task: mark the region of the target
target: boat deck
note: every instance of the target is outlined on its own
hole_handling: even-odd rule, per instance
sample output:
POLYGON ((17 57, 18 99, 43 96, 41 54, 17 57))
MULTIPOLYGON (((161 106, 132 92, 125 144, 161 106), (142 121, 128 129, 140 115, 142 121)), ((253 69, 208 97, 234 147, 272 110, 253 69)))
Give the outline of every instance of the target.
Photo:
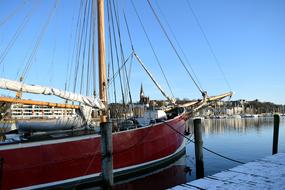
POLYGON ((47 132, 39 132, 32 135, 27 134, 23 136, 21 135, 16 131, 10 132, 12 133, 7 133, 8 136, 6 141, 4 141, 0 142, 0 146, 4 146, 8 144, 28 143, 33 142, 37 142, 51 140, 61 139, 75 137, 90 135, 94 135, 99 134, 99 132, 93 129, 92 129, 78 128, 80 129, 68 130, 57 131, 47 132), (12 137, 11 140, 9 135, 13 136, 12 137))
POLYGON ((197 189, 285 189, 285 153, 280 153, 256 161, 250 162, 216 174, 197 180, 184 184, 179 185, 172 188, 172 190, 197 189))

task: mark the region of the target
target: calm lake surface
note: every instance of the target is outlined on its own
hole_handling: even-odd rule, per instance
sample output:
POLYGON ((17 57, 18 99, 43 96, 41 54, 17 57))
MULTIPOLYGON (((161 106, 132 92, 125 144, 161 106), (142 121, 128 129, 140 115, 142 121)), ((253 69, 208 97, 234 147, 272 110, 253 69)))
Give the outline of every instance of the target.
MULTIPOLYGON (((208 119, 202 120, 203 128, 202 130, 203 134, 203 140, 204 146, 218 153, 243 162, 248 162, 268 156, 272 154, 273 128, 273 118, 267 118, 234 119, 208 119)), ((188 143, 186 147, 186 155, 182 157, 176 162, 165 168, 148 175, 122 183, 116 185, 114 189, 164 189, 172 187, 179 184, 194 180, 196 176, 195 169, 195 156, 193 143, 188 143), (187 171, 186 166, 191 168, 191 172, 187 171)), ((213 174, 237 166, 239 164, 217 156, 204 150, 204 160, 205 176, 213 174)), ((285 152, 285 117, 280 117, 279 141, 278 152, 285 152)), ((189 121, 191 132, 193 132, 193 128, 192 121, 189 121)))

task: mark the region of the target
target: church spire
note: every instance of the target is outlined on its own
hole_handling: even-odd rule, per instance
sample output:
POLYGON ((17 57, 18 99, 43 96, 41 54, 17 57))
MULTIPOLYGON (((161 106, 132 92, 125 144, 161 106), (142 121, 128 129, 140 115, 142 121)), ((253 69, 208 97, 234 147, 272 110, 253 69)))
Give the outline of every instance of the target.
POLYGON ((149 104, 149 97, 145 96, 144 93, 143 86, 141 83, 140 96, 140 102, 139 100, 140 104, 149 104))
POLYGON ((142 83, 141 83, 140 96, 141 98, 144 97, 144 92, 142 83))

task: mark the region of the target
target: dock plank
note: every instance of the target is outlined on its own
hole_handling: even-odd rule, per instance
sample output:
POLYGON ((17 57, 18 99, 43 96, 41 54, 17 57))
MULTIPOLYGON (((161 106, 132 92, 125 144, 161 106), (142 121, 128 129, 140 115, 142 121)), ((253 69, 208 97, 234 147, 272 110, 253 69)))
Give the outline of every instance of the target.
POLYGON ((220 189, 279 189, 285 189, 285 153, 280 153, 275 155, 271 156, 252 162, 247 163, 219 173, 197 180, 181 185, 172 188, 170 188, 174 190, 187 189, 220 189))

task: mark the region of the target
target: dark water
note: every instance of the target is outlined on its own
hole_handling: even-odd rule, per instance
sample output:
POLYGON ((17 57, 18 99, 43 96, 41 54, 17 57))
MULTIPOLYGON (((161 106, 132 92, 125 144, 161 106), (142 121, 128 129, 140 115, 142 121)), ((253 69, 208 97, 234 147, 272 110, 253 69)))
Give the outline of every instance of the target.
MULTIPOLYGON (((233 119, 203 120, 203 130, 202 128, 204 146, 216 152, 243 162, 247 162, 262 158, 271 155, 272 151, 273 131, 273 118, 253 118, 249 119, 233 119)), ((164 189, 172 187, 179 184, 194 180, 196 175, 195 170, 195 156, 193 142, 186 145, 186 155, 173 164, 150 175, 135 179, 115 185, 115 189, 164 189), (186 166, 190 168, 191 172, 187 171, 186 166)), ((217 156, 204 150, 204 158, 205 176, 213 174, 239 165, 239 164, 217 156)), ((281 116, 279 134, 279 143, 278 152, 285 152, 285 118, 281 116)), ((190 120, 191 130, 193 133, 193 127, 190 120)))

